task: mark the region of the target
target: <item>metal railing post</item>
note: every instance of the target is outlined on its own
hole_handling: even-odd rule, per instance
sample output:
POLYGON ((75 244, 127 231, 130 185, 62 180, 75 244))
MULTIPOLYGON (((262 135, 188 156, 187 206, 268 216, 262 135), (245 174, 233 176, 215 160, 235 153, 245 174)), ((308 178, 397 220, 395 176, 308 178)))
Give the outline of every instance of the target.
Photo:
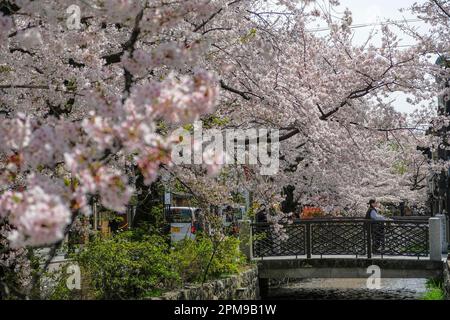
POLYGON ((367 258, 370 259, 372 258, 372 224, 370 220, 368 223, 367 221, 367 258))
POLYGON ((311 230, 311 223, 306 223, 306 247, 307 259, 311 259, 312 253, 312 247, 311 230))

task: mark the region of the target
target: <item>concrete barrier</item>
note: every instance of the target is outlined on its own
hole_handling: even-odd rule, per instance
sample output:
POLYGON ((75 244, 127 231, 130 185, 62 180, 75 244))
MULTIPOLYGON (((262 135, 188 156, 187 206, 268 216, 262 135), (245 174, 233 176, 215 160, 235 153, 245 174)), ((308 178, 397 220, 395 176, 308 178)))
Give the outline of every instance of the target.
POLYGON ((440 261, 442 258, 442 240, 443 236, 442 231, 442 219, 438 217, 433 217, 429 219, 429 234, 430 256, 430 260, 435 261, 440 261))
POLYGON ((436 218, 440 218, 441 220, 441 233, 442 249, 442 253, 446 254, 447 252, 448 254, 448 248, 447 229, 447 216, 442 214, 440 214, 435 216, 436 218))

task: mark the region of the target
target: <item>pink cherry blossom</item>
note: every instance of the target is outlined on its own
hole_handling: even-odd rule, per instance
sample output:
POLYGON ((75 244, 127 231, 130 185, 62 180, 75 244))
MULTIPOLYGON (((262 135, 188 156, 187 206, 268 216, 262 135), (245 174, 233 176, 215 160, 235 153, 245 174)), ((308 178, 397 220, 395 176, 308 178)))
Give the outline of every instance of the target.
MULTIPOLYGON (((275 230, 280 232, 287 217, 280 209, 286 185, 293 187, 292 196, 296 204, 319 206, 331 214, 363 215, 368 198, 375 197, 397 203, 403 200, 423 205, 427 198, 427 179, 449 168, 449 161, 428 159, 416 146, 429 147, 433 151, 446 148, 448 137, 437 134, 450 123, 447 115, 436 115, 435 96, 449 94, 444 85, 450 70, 431 62, 432 55, 444 56, 449 50, 449 4, 445 1, 414 4, 410 10, 431 26, 422 33, 403 23, 397 23, 397 33, 390 22, 380 29, 381 43, 376 42, 372 33, 365 44, 354 43, 351 7, 339 16, 338 1, 328 1, 329 5, 319 7, 315 1, 218 1, 200 0, 142 2, 135 0, 83 1, 79 3, 83 18, 79 30, 68 29, 62 20, 68 1, 49 2, 14 0, 18 8, 0 16, 0 231, 15 247, 51 245, 62 239, 73 218, 81 214, 90 214, 90 201, 95 198, 112 211, 123 212, 136 188, 136 176, 142 176, 147 185, 157 181, 162 169, 175 181, 182 181, 207 209, 212 205, 228 204, 236 190, 251 192, 255 207, 268 209, 275 230), (277 174, 269 177, 260 175, 261 164, 221 166, 223 155, 209 151, 203 157, 210 160, 200 165, 174 165, 170 152, 179 141, 172 135, 180 126, 189 127, 195 120, 203 120, 206 126, 220 131, 236 129, 276 129, 280 131, 280 166, 277 174), (396 111, 392 93, 408 95, 410 104, 418 109, 407 115, 396 111), (403 47, 400 41, 406 34, 416 41, 410 47, 403 47), (312 32, 310 27, 317 24, 327 26, 323 32, 312 32)), ((195 150, 201 142, 191 141, 195 150)), ((0 256, 1 264, 8 257, 0 256)))
POLYGON ((9 237, 12 246, 37 245, 47 245, 62 239, 65 232, 64 228, 71 222, 71 213, 68 207, 64 203, 61 198, 56 195, 49 194, 40 187, 36 186, 23 192, 17 193, 2 194, 2 209, 9 213, 8 217, 9 221, 14 228, 14 230, 9 237))
POLYGON ((12 20, 10 17, 6 16, 1 12, 0 13, 0 46, 2 46, 6 40, 9 32, 12 28, 13 26, 12 20))

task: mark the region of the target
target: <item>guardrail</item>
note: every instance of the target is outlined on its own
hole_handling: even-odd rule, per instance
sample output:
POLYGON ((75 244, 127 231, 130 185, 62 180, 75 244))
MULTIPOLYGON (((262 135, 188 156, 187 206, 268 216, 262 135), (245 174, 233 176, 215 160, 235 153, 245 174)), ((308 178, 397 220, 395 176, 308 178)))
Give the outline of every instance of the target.
POLYGON ((295 256, 303 256, 309 260, 314 256, 351 256, 372 258, 373 255, 385 256, 426 257, 430 254, 429 235, 429 225, 428 220, 415 219, 411 220, 398 220, 376 221, 361 219, 313 219, 309 220, 297 220, 290 224, 284 224, 282 232, 275 232, 272 225, 267 223, 260 223, 252 224, 251 230, 252 258, 295 256))

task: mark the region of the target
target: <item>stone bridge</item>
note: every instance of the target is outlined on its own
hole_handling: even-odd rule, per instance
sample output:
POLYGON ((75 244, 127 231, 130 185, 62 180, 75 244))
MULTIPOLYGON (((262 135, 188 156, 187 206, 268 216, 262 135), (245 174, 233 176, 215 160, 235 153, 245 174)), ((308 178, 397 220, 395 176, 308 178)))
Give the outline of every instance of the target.
POLYGON ((282 232, 275 232, 271 224, 265 223, 251 224, 251 259, 257 262, 261 291, 263 295, 270 279, 341 278, 369 278, 376 268, 381 278, 430 278, 442 276, 447 255, 447 220, 443 217, 398 219, 383 221, 374 221, 362 219, 325 219, 297 220, 285 225, 282 232))

